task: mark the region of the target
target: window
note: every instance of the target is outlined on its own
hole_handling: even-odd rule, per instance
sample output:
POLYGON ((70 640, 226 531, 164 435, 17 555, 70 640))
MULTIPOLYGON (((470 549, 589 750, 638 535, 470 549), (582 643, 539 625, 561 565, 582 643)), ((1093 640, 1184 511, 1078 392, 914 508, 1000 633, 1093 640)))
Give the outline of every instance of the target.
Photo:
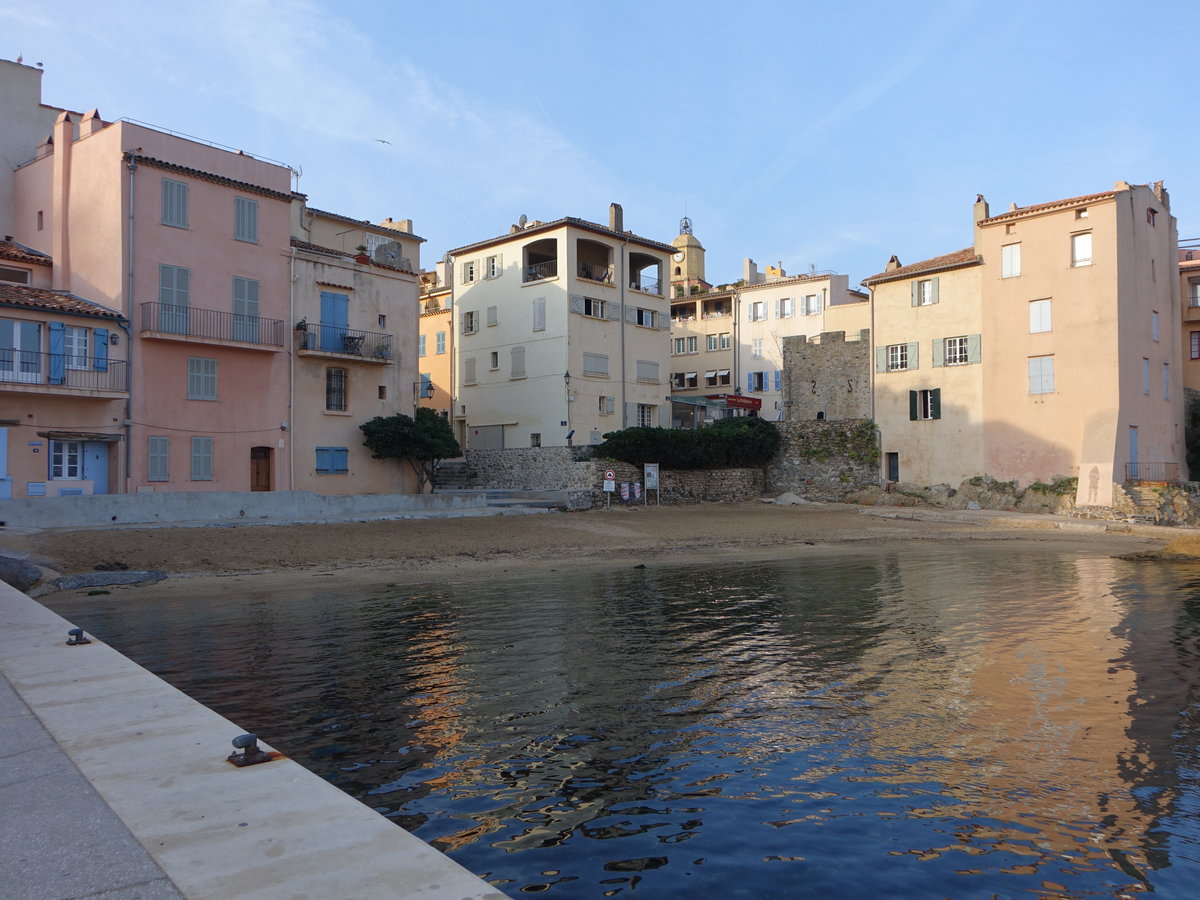
POLYGON ((721 333, 719 336, 721 350, 731 350, 731 333, 721 333))
POLYGON ((762 371, 757 372, 747 372, 747 388, 749 392, 762 392, 768 390, 768 372, 762 371))
POLYGON ((589 353, 585 352, 583 355, 583 374, 587 375, 608 376, 609 372, 609 359, 607 355, 603 354, 589 353))
POLYGON ((615 397, 607 396, 600 396, 598 399, 598 415, 612 415, 615 411, 615 397))
POLYGON ((489 355, 489 369, 494 371, 499 369, 499 355, 498 351, 491 351, 489 355))
POLYGON ((752 358, 758 359, 763 357, 763 338, 754 338, 752 341, 752 358))
POLYGON ((1088 266, 1092 264, 1092 232, 1083 232, 1071 235, 1071 267, 1088 266))
POLYGON ((1190 334, 1190 358, 1194 360, 1200 359, 1200 331, 1192 331, 1190 334))
POLYGON ((636 423, 638 427, 657 427, 657 406, 648 404, 637 404, 637 421, 636 423))
POLYGON ((208 358, 193 358, 188 358, 188 399, 213 401, 217 400, 217 360, 208 358))
POLYGON ((0 281, 6 281, 24 284, 29 284, 30 280, 30 273, 28 270, 5 267, 0 267, 0 281))
POLYGON ((522 346, 516 346, 510 349, 511 359, 510 378, 522 378, 526 376, 525 365, 525 348, 522 346))
POLYGON ((1188 290, 1188 307, 1200 307, 1200 279, 1194 279, 1189 281, 1188 290))
POLYGON ((940 389, 909 390, 909 420, 932 420, 941 418, 940 389))
POLYGON ((435 336, 435 354, 442 355, 446 353, 447 341, 447 332, 443 331, 438 331, 435 336))
POLYGON ((165 178, 162 181, 162 224, 170 226, 184 228, 188 228, 188 184, 165 178))
POLYGON ((1170 397, 1170 371, 1169 364, 1162 364, 1162 379, 1163 399, 1169 401, 1170 397))
POLYGON ((726 385, 730 385, 730 370, 718 370, 705 373, 705 385, 712 387, 726 385))
POLYGON ((684 385, 684 372, 675 372, 670 374, 670 383, 673 388, 681 389, 684 385))
POLYGON ((641 308, 635 309, 635 324, 644 327, 655 327, 655 314, 652 310, 641 308))
POLYGON ((682 337, 673 338, 672 348, 673 347, 672 354, 679 355, 686 353, 686 339, 682 337))
POLYGON ((1153 341, 1158 342, 1160 339, 1160 319, 1158 311, 1154 311, 1152 314, 1152 337, 1153 341))
POLYGON ((486 258, 485 265, 485 278, 492 279, 500 276, 502 269, 499 255, 494 255, 486 258))
POLYGON ((424 357, 427 355, 427 335, 422 334, 418 336, 418 357, 424 357))
POLYGON ((694 353, 698 352, 698 336, 689 336, 687 339, 687 353, 694 353))
POLYGON ((968 338, 964 336, 944 338, 943 345, 943 364, 947 366, 968 364, 969 360, 968 351, 968 338))
POLYGON ((1150 360, 1143 357, 1142 364, 1142 391, 1144 395, 1149 395, 1150 391, 1150 383, 1151 379, 1150 368, 1150 360))
POLYGON ((488 327, 495 327, 498 323, 498 311, 496 306, 493 305, 486 308, 486 319, 488 327))
POLYGON ((710 334, 706 336, 706 351, 718 351, 718 336, 714 334, 710 334))
POLYGON ((546 299, 544 297, 532 299, 532 331, 537 332, 546 330, 546 299))
POLYGON ((190 298, 190 270, 180 267, 160 264, 158 301, 166 307, 159 310, 158 327, 160 331, 181 334, 188 334, 188 309, 190 298))
MULTIPOLYGON (((379 400, 387 400, 387 385, 379 385, 377 389, 377 395, 379 400)), ((425 378, 425 375, 422 375, 423 382, 425 378)))
POLYGON ((534 433, 530 432, 530 448, 536 448, 541 447, 541 433, 534 433))
POLYGON ((638 382, 653 383, 660 383, 659 368, 659 363, 652 361, 638 360, 636 364, 636 379, 638 382))
POLYGON ((1030 357, 1028 359, 1029 394, 1045 394, 1054 392, 1054 356, 1030 357))
POLYGON ((169 438, 161 436, 149 436, 148 441, 147 472, 147 480, 153 482, 164 482, 169 481, 169 438))
POLYGON ((234 235, 236 240, 254 243, 258 243, 258 201, 250 198, 235 197, 235 212, 234 235))
POLYGON ((887 358, 887 371, 900 371, 907 370, 909 366, 908 344, 896 344, 886 346, 887 358))
POLYGON ((678 372, 671 375, 672 387, 680 389, 689 389, 698 387, 698 373, 694 372, 678 372))
POLYGON ((1050 300, 1046 299, 1029 302, 1029 333, 1043 333, 1052 331, 1052 309, 1050 300))
POLYGON ((343 412, 347 410, 346 383, 347 370, 342 368, 327 368, 325 372, 325 378, 326 396, 325 407, 327 411, 343 412))
POLYGON ((1088 212, 1087 208, 1083 208, 1075 210, 1075 219, 1084 219, 1088 218, 1088 212))
POLYGON ((939 278, 931 278, 912 282, 912 306, 925 306, 939 303, 939 278))
POLYGON ((1153 208, 1147 208, 1146 213, 1146 219, 1148 224, 1153 227, 1156 223, 1157 210, 1153 208))
POLYGON ((477 278, 476 265, 476 261, 464 262, 462 268, 462 280, 464 284, 469 284, 475 282, 477 278))
POLYGON ((82 370, 90 368, 89 357, 89 329, 75 326, 63 326, 64 348, 63 352, 65 364, 68 369, 82 370))
POLYGON ((348 474, 348 448, 342 447, 316 447, 315 452, 315 469, 318 474, 348 474))
POLYGON ((37 322, 8 319, 0 319, 0 381, 13 381, 31 383, 38 383, 41 379, 41 325, 37 322))
POLYGON ((50 480, 77 480, 81 478, 82 441, 65 441, 51 440, 50 445, 50 455, 49 476, 50 480))
POLYGON ((386 328, 387 316, 384 314, 379 314, 377 317, 377 326, 382 329, 386 328))
POLYGON ((822 309, 821 296, 814 294, 812 295, 806 295, 803 299, 803 315, 819 315, 822 309))
POLYGON ((795 315, 795 298, 779 298, 777 302, 776 314, 777 318, 789 318, 795 315))
POLYGON ((749 321, 765 321, 767 317, 765 301, 752 301, 749 306, 749 321))
POLYGON ((44 210, 38 210, 36 214, 36 230, 40 232, 44 229, 44 210))
POLYGON ((1003 245, 1001 249, 1001 278, 1018 277, 1021 273, 1021 243, 1015 243, 1013 244, 1003 245))
POLYGON ((465 311, 462 315, 461 325, 463 334, 475 334, 478 330, 478 316, 477 311, 465 311))
POLYGON ((607 317, 606 302, 597 298, 583 297, 583 314, 590 317, 603 318, 607 317))
POLYGON ((259 281, 240 277, 233 277, 233 339, 248 342, 257 342, 259 335, 259 281))
POLYGON ((476 361, 474 357, 463 358, 463 384, 468 385, 474 385, 477 383, 476 374, 476 361))
POLYGON ((213 439, 209 437, 193 436, 191 440, 191 459, 190 476, 192 481, 211 481, 213 477, 213 439))

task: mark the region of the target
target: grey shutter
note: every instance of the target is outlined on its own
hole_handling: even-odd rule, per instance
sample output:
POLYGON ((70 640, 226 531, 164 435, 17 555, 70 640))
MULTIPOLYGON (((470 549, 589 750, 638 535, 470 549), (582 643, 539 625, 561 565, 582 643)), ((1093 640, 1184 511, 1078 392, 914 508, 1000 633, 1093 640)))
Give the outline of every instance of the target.
POLYGON ((931 279, 931 290, 930 299, 931 303, 935 304, 939 302, 939 277, 935 277, 931 279))
POLYGON ((944 365, 944 339, 934 339, 931 344, 932 354, 932 367, 940 367, 944 365))
POLYGON ((631 324, 636 324, 638 313, 638 307, 628 306, 625 309, 625 322, 631 324))
POLYGON ((669 315, 657 311, 654 313, 655 317, 656 327, 661 330, 668 330, 670 327, 670 319, 669 315))
POLYGON ((624 404, 625 413, 625 417, 621 427, 634 427, 638 425, 637 418, 637 403, 627 403, 624 404))
POLYGON ((580 315, 584 314, 585 304, 585 299, 582 295, 576 294, 571 294, 569 300, 569 306, 570 312, 580 314, 580 315))
POLYGON ((907 370, 915 370, 919 368, 918 352, 919 342, 909 342, 907 345, 907 370))
POLYGON ((911 295, 911 304, 914 308, 920 304, 919 280, 910 283, 911 295))
MULTIPOLYGON (((620 305, 611 301, 605 303, 605 317, 609 320, 620 320, 621 316, 621 312, 620 305)), ((626 307, 627 314, 630 307, 626 307)))
POLYGON ((968 363, 981 363, 981 334, 975 334, 967 336, 967 345, 968 363))
POLYGON ((876 373, 885 373, 887 370, 887 346, 881 346, 876 348, 876 373))

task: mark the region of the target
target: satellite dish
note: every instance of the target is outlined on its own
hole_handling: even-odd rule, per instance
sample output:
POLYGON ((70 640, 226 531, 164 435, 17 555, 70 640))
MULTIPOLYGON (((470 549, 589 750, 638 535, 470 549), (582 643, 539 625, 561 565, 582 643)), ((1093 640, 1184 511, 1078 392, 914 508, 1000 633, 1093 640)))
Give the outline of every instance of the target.
POLYGON ((518 219, 518 226, 522 228, 526 226, 528 220, 526 214, 521 214, 518 219))

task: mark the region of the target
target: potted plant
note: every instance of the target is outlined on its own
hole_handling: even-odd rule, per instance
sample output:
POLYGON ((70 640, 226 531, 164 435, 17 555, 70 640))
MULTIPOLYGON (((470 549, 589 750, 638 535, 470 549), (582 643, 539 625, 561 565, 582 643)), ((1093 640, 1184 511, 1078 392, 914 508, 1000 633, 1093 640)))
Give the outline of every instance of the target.
POLYGON ((357 263, 364 264, 370 262, 370 257, 368 254, 366 245, 359 244, 356 248, 356 253, 355 260, 357 263))

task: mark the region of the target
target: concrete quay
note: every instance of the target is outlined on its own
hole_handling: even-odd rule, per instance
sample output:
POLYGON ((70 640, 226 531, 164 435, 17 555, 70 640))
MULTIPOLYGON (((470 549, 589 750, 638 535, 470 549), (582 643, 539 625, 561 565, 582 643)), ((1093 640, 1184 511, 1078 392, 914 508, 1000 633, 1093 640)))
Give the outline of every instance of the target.
POLYGON ((86 898, 122 900, 253 898, 419 898, 423 900, 503 900, 506 896, 372 810, 285 757, 240 769, 226 761, 232 739, 245 730, 183 694, 92 636, 90 645, 67 646, 69 622, 7 585, 0 583, 0 891, 7 900, 86 898))

